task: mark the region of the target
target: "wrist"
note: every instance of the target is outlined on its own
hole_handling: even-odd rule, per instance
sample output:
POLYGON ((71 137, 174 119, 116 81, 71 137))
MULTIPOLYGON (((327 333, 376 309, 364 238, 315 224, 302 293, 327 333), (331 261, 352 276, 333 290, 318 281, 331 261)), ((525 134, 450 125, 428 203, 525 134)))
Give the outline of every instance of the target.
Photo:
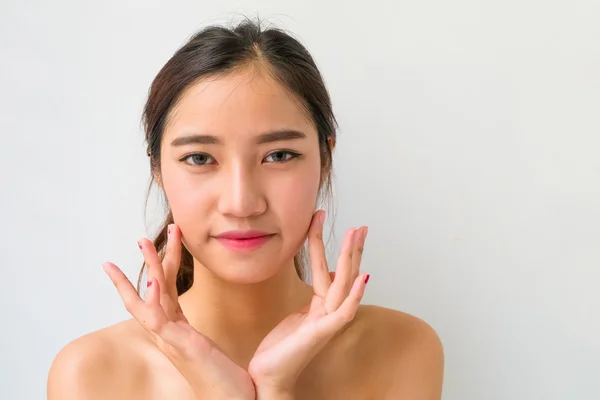
POLYGON ((279 393, 277 394, 267 394, 261 395, 263 394, 257 395, 257 396, 256 400, 294 400, 294 398, 293 394, 289 393, 279 393))
POLYGON ((291 391, 260 390, 260 388, 257 388, 256 393, 257 393, 256 400, 294 400, 294 393, 291 391))

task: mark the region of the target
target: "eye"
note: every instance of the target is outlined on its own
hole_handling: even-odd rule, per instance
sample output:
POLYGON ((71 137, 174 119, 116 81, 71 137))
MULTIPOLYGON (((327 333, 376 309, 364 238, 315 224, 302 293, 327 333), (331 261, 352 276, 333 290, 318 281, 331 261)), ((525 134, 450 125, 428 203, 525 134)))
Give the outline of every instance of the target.
POLYGON ((193 153, 182 158, 180 161, 190 165, 200 166, 210 164, 212 164, 207 161, 212 159, 214 164, 214 160, 213 157, 207 154, 203 153, 193 153), (192 160, 192 162, 187 162, 188 160, 192 160))
POLYGON ((265 160, 271 159, 273 161, 268 161, 266 162, 281 163, 286 162, 291 160, 300 156, 300 154, 290 151, 284 150, 280 150, 271 153, 266 156, 265 160))

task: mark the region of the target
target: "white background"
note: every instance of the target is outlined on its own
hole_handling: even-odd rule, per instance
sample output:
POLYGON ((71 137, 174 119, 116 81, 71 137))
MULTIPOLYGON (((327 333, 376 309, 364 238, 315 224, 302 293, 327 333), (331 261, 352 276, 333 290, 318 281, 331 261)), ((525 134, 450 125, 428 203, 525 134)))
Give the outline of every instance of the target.
POLYGON ((141 111, 150 82, 163 64, 192 33, 206 24, 227 22, 240 15, 259 16, 296 34, 313 54, 326 79, 341 126, 335 159, 337 215, 333 253, 345 228, 366 223, 370 228, 362 269, 372 274, 365 301, 409 312, 429 322, 441 336, 446 352, 444 400, 496 400, 533 399, 598 400, 600 394, 600 2, 587 1, 345 1, 64 1, 11 1, 0 4, 0 179, 2 225, 0 242, 2 257, 0 391, 1 399, 44 399, 47 373, 54 355, 72 339, 128 317, 115 290, 100 266, 110 259, 135 278, 142 259, 135 241, 151 232, 156 209, 151 206, 146 224, 142 208, 149 173, 140 125, 141 111))

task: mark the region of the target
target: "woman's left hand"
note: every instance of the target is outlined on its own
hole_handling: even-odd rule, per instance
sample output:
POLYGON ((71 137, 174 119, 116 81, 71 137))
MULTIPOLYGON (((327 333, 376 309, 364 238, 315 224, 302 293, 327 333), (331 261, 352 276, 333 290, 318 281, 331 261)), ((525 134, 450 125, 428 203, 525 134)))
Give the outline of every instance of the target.
POLYGON ((345 234, 333 281, 328 269, 323 238, 323 223, 325 214, 322 210, 315 213, 309 229, 308 238, 314 293, 311 303, 298 312, 287 317, 268 334, 257 349, 248 367, 248 371, 254 382, 258 400, 276 398, 292 398, 295 385, 300 374, 306 366, 325 346, 339 330, 353 320, 362 298, 369 275, 360 273, 360 264, 368 228, 364 227, 349 230, 345 234))

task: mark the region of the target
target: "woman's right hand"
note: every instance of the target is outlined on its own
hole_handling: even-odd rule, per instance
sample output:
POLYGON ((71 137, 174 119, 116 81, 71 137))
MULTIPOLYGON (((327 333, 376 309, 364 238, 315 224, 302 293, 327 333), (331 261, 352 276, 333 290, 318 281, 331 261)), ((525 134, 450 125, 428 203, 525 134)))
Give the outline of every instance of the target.
POLYGON ((130 314, 151 334, 156 345, 174 365, 189 383, 199 398, 237 399, 254 400, 256 395, 253 382, 249 374, 220 350, 215 343, 192 327, 188 322, 179 305, 176 281, 181 255, 181 232, 176 224, 170 224, 166 253, 162 263, 152 242, 144 238, 138 244, 142 250, 147 267, 148 285, 145 301, 141 298, 132 284, 122 271, 113 263, 104 263, 103 267, 116 288, 130 314))

